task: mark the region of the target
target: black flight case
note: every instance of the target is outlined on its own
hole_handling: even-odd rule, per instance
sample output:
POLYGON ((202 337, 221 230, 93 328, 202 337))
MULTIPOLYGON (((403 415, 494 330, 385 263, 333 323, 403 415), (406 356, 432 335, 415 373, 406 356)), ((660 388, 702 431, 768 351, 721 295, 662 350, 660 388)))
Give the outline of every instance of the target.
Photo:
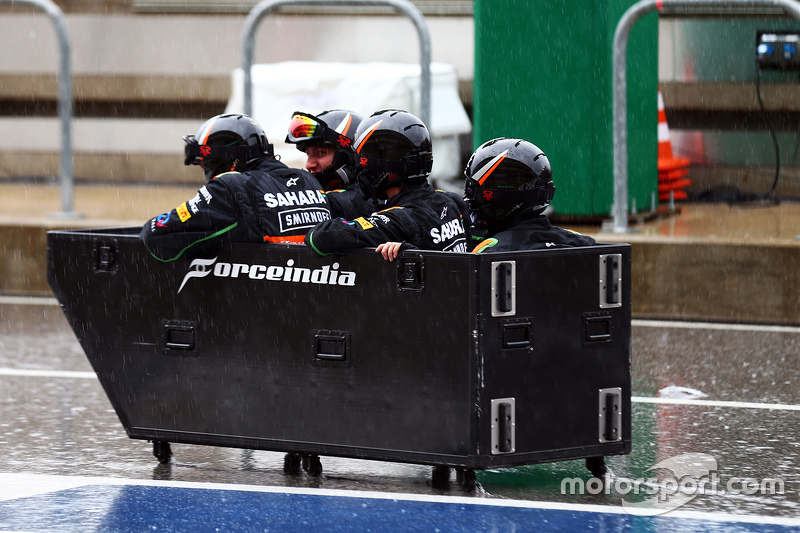
POLYGON ((482 255, 438 252, 405 252, 393 263, 368 250, 322 258, 300 245, 234 244, 210 254, 163 263, 151 257, 138 238, 139 228, 51 231, 48 235, 48 281, 129 437, 150 440, 160 461, 170 461, 170 442, 292 452, 311 458, 323 455, 433 465, 434 482, 454 466, 465 489, 474 485, 474 470, 582 458, 596 476, 604 471, 603 457, 631 452, 630 293, 630 245, 616 244, 482 255))

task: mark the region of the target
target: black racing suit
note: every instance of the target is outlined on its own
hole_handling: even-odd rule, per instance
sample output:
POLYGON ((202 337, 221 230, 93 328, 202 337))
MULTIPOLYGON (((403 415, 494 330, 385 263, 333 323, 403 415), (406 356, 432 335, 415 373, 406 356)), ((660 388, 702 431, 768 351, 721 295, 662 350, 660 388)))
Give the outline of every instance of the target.
POLYGON ((241 173, 235 172, 220 174, 201 188, 194 197, 171 211, 153 218, 143 226, 140 236, 150 253, 160 261, 174 261, 189 248, 196 245, 219 245, 223 239, 233 242, 268 242, 301 243, 307 231, 322 221, 330 218, 329 206, 316 179, 304 170, 290 169, 275 159, 265 158, 250 164, 251 168, 241 173))
POLYGON ((332 218, 340 217, 349 220, 368 215, 375 211, 375 202, 370 199, 366 199, 352 170, 347 166, 343 166, 335 170, 331 167, 313 175, 323 184, 323 192, 328 200, 332 218))
POLYGON ((516 224, 485 239, 473 249, 474 253, 500 252, 564 247, 590 246, 595 244, 595 240, 590 237, 552 225, 546 216, 541 214, 520 221, 516 224))
POLYGON ((403 248, 463 252, 467 251, 468 236, 465 231, 464 218, 467 212, 465 204, 457 195, 436 190, 428 182, 412 184, 406 184, 402 190, 388 201, 385 208, 366 217, 358 217, 352 220, 337 218, 322 222, 308 233, 304 242, 321 256, 365 247, 373 247, 386 242, 403 242, 403 248))
POLYGON ((374 202, 370 199, 365 199, 363 193, 357 184, 343 189, 336 189, 323 192, 328 201, 332 217, 338 217, 350 220, 368 215, 375 211, 374 206, 374 202))

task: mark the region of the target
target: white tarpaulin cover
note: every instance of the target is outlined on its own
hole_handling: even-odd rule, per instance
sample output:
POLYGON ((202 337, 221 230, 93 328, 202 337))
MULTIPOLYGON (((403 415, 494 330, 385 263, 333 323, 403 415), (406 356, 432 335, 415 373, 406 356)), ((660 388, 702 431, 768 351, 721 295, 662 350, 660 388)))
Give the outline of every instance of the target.
MULTIPOLYGON (((361 113, 365 118, 380 109, 399 108, 420 115, 420 65, 375 62, 371 63, 291 62, 252 65, 253 92, 252 108, 254 118, 261 123, 281 160, 291 167, 304 167, 305 157, 295 147, 284 143, 290 118, 294 110, 315 114, 332 109, 345 109, 361 113)), ((431 63, 431 116, 428 127, 433 139, 434 164, 431 178, 437 179, 458 179, 463 170, 460 158, 458 136, 471 132, 471 125, 458 94, 457 77, 453 66, 440 63, 431 63)), ((233 92, 225 112, 243 112, 243 71, 237 68, 233 74, 233 92)))

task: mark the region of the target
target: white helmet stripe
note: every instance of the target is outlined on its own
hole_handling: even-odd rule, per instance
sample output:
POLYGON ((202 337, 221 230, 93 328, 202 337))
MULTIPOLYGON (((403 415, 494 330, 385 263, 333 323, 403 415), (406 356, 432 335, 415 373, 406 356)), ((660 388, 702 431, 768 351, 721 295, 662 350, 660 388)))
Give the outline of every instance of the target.
POLYGON ((361 148, 366 141, 371 135, 374 131, 374 130, 378 128, 382 122, 382 119, 371 126, 370 125, 369 129, 362 133, 360 141, 355 149, 359 153, 361 148))
POLYGON ((207 126, 204 130, 200 132, 199 138, 197 140, 200 145, 205 144, 216 121, 217 120, 211 120, 207 126))
POLYGON ((344 133, 352 121, 352 115, 349 113, 347 113, 340 123, 334 129, 337 133, 342 134, 344 133))
POLYGON ((508 152, 508 148, 501 153, 494 157, 490 162, 480 169, 477 173, 472 176, 472 179, 476 181, 482 185, 485 180, 488 176, 496 167, 506 156, 508 152))

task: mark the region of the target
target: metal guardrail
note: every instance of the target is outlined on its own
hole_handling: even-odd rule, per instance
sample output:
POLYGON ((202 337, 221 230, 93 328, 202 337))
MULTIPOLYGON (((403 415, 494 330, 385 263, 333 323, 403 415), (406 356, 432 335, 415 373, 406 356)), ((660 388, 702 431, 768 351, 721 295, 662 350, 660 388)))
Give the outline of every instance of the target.
POLYGON ((431 53, 430 35, 424 18, 418 8, 407 0, 261 0, 249 13, 245 20, 242 38, 242 67, 244 75, 244 114, 252 115, 252 69, 254 50, 254 34, 262 18, 283 5, 348 6, 389 6, 406 15, 414 25, 419 35, 421 78, 420 118, 425 124, 430 125, 431 109, 431 75, 430 71, 431 53))
POLYGON ((73 209, 74 192, 73 173, 73 161, 71 131, 72 113, 72 84, 70 54, 70 41, 63 13, 59 7, 50 0, 0 0, 0 3, 13 5, 17 4, 34 6, 42 10, 49 16, 55 27, 59 43, 58 112, 61 124, 61 151, 59 181, 61 194, 61 206, 62 212, 57 215, 65 218, 75 216, 73 209))
MULTIPOLYGON (((124 3, 128 10, 122 12, 168 14, 242 14, 246 15, 253 7, 254 3, 246 0, 132 0, 129 5, 124 3)), ((474 16, 474 0, 411 0, 424 16, 474 16)), ((355 14, 372 15, 384 15, 392 11, 385 6, 369 6, 360 10, 357 14, 343 6, 337 9, 335 13, 350 16, 355 14)), ((317 14, 312 7, 290 7, 285 11, 292 14, 317 14)))
POLYGON ((741 13, 745 9, 768 9, 762 14, 774 14, 775 9, 792 16, 800 22, 800 3, 793 0, 641 0, 626 11, 616 27, 612 52, 613 128, 614 176, 613 233, 624 233, 628 232, 628 162, 627 139, 627 80, 626 76, 628 39, 631 28, 644 15, 655 10, 664 15, 716 15, 741 13))

